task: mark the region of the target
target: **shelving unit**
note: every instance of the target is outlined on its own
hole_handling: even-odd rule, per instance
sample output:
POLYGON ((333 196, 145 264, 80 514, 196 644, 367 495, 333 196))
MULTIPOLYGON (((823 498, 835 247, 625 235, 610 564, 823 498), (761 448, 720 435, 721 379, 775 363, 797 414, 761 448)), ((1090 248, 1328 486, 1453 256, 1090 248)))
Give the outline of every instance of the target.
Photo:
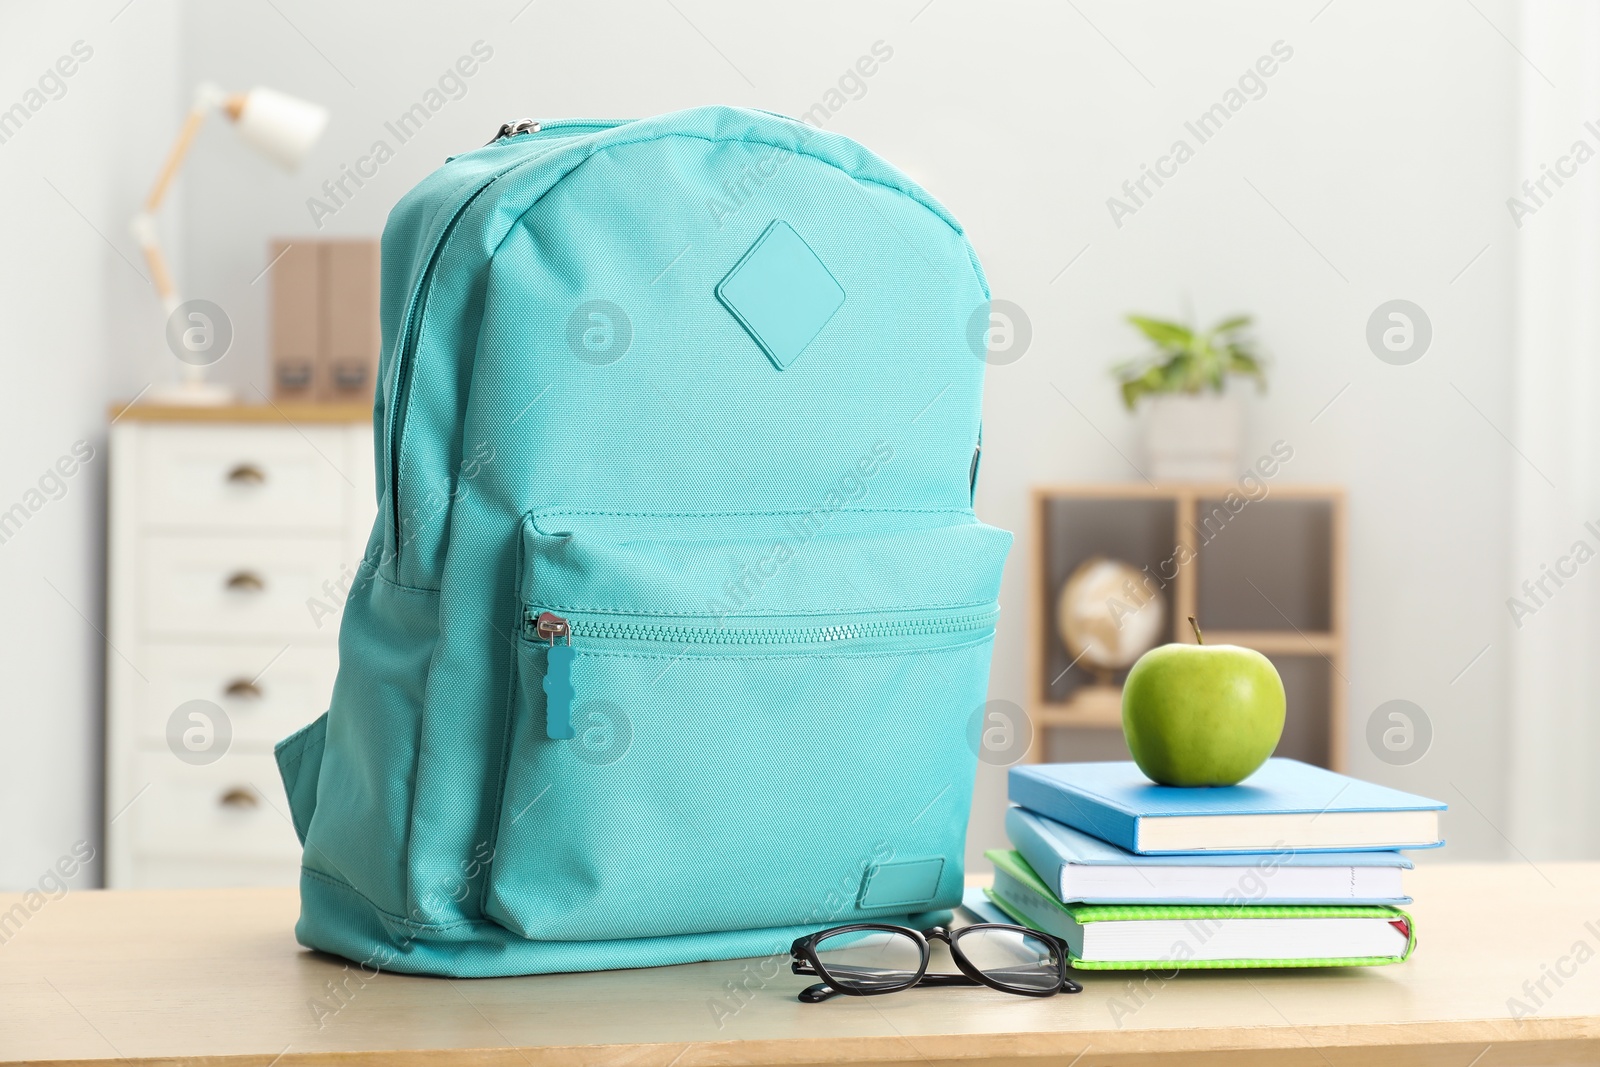
POLYGON ((1115 688, 1096 686, 1091 670, 1072 663, 1056 624, 1056 601, 1069 575, 1081 562, 1098 555, 1119 559, 1156 576, 1167 605, 1169 640, 1193 642, 1186 616, 1198 616, 1208 644, 1238 644, 1268 655, 1283 676, 1290 706, 1279 754, 1342 770, 1346 731, 1346 498, 1340 487, 1267 483, 1249 493, 1237 483, 1064 485, 1036 487, 1033 494, 1036 564, 1030 590, 1031 630, 1029 671, 1033 689, 1029 711, 1035 728, 1029 760, 1128 758, 1121 737, 1120 685, 1126 671, 1114 674, 1115 688))

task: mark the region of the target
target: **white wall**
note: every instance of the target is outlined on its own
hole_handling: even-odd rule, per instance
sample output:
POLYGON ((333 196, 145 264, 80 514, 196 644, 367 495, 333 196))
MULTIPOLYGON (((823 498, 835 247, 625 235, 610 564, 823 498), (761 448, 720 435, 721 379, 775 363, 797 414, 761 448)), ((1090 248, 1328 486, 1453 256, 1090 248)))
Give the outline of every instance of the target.
POLYGON ((1589 562, 1576 566, 1580 541, 1593 553, 1600 541, 1587 525, 1600 522, 1600 430, 1593 415, 1600 404, 1600 311, 1593 298, 1600 275, 1600 245, 1593 239, 1600 216, 1600 169, 1591 158, 1577 168, 1574 143, 1600 149, 1600 135, 1585 126, 1600 116, 1600 7, 1567 0, 1524 7, 1521 38, 1561 87, 1553 91, 1540 73, 1525 65, 1521 75, 1519 178, 1542 176, 1544 167, 1559 167, 1569 175, 1531 215, 1523 215, 1513 236, 1517 257, 1516 418, 1512 435, 1539 468, 1525 464, 1516 469, 1508 592, 1520 600, 1509 643, 1512 655, 1511 802, 1506 833, 1522 852, 1535 856, 1582 857, 1600 854, 1600 786, 1593 774, 1600 733, 1593 711, 1600 685, 1600 665, 1593 653, 1600 640, 1600 585, 1589 562))
MULTIPOLYGON (((1510 268, 1505 200, 1513 141, 1513 50, 1470 9, 1446 4, 1335 4, 1310 21, 1320 4, 1130 5, 1078 4, 1125 58, 1070 8, 986 25, 936 4, 907 33, 904 94, 880 103, 896 111, 860 134, 927 172, 931 185, 972 231, 996 293, 1024 305, 1035 324, 1032 353, 992 373, 981 509, 987 519, 1019 531, 996 664, 994 694, 1024 701, 1025 601, 1032 547, 1024 494, 1037 481, 1136 478, 1120 453, 1139 461, 1135 423, 1122 412, 1105 370, 1113 356, 1139 350, 1119 316, 1130 309, 1181 315, 1190 302, 1203 319, 1243 309, 1255 313, 1275 361, 1270 394, 1254 403, 1250 456, 1282 438, 1296 448, 1285 478, 1346 483, 1351 501, 1350 765, 1354 773, 1448 800, 1449 857, 1501 856, 1505 795, 1506 617, 1503 606, 1511 450, 1493 427, 1509 422, 1510 268), (1261 99, 1250 102, 1119 230, 1104 204, 1280 38, 1294 49, 1261 99), (1390 698, 1410 698, 1431 716, 1433 751, 1411 767, 1392 768, 1370 755, 1362 731, 1370 711, 1390 698), (1432 350, 1405 368, 1380 363, 1363 341, 1367 316, 1379 303, 1399 296, 1420 303, 1435 324, 1432 350), (915 115, 938 115, 941 128, 906 137, 915 115), (1451 682, 1486 644, 1492 647, 1459 681, 1451 682)), ((999 840, 1000 773, 989 772, 980 791, 973 846, 999 840)), ((1504 6, 1479 6, 1504 27, 1515 28, 1504 6)))
MULTIPOLYGON (((804 113, 879 39, 895 54, 830 123, 906 168, 968 226, 997 295, 1023 305, 1035 330, 1027 356, 990 374, 981 514, 1017 532, 992 693, 1024 703, 1024 596, 1031 556, 1025 492, 1038 481, 1135 478, 1137 427, 1122 411, 1105 368, 1139 348, 1120 315, 1255 312, 1274 359, 1271 394, 1252 404, 1251 454, 1282 438, 1296 448, 1285 478, 1346 483, 1352 498, 1351 766, 1355 772, 1450 801, 1448 857, 1500 856, 1506 803, 1508 503, 1517 456, 1498 432, 1509 426, 1512 266, 1504 198, 1511 192, 1519 58, 1497 31, 1518 31, 1511 2, 1389 4, 1368 0, 1205 4, 954 0, 758 5, 712 0, 565 5, 511 2, 181 4, 181 34, 161 0, 140 0, 115 22, 80 85, 0 154, 0 179, 40 257, 4 257, 8 368, 13 370, 0 495, 10 500, 74 437, 98 432, 102 399, 139 388, 120 354, 152 327, 135 278, 33 175, 48 170, 113 239, 151 171, 193 81, 271 85, 330 105, 335 120, 301 173, 283 176, 258 163, 221 125, 202 134, 180 203, 185 288, 228 309, 240 340, 219 369, 235 382, 265 384, 265 247, 269 237, 317 232, 304 202, 480 38, 496 52, 456 99, 320 230, 325 235, 377 234, 390 204, 448 154, 483 143, 501 121, 522 116, 639 115, 716 101, 804 113), (1114 226, 1105 201, 1176 138, 1278 40, 1294 51, 1253 99, 1135 215, 1114 226), (1396 696, 1420 703, 1435 724, 1434 750, 1411 767, 1390 768, 1367 753, 1361 729, 1372 708, 1396 696), (1395 296, 1422 304, 1434 322, 1433 350, 1407 368, 1379 363, 1362 339, 1368 313, 1395 296)), ((36 576, 43 570, 94 619, 99 605, 99 483, 84 482, 38 521, 52 536, 0 547, 0 585, 15 608, 0 623, 16 739, 0 751, 0 788, 9 812, 52 806, 59 814, 8 820, 0 883, 21 882, 92 822, 99 641, 36 576)), ((60 13, 8 13, 5 71, 31 70, 87 31, 60 13)), ((981 778, 972 850, 998 844, 1003 775, 987 768, 981 778)), ((142 341, 153 371, 166 359, 142 341)))
MULTIPOLYGON (((37 111, 0 146, 0 203, 5 204, 0 272, 0 360, 5 388, 0 389, 0 512, 18 503, 41 505, 0 547, 0 717, 0 889, 31 885, 80 839, 99 849, 103 656, 105 448, 106 404, 143 386, 140 367, 158 350, 160 317, 127 226, 180 116, 176 80, 180 14, 172 0, 143 0, 125 12, 120 1, 79 5, 7 5, 0 19, 0 108, 11 108, 78 41, 90 57, 58 84, 48 81, 37 111), (41 478, 82 439, 94 449, 94 459, 34 497, 41 478)), ((97 863, 77 879, 82 885, 98 879, 97 863)))

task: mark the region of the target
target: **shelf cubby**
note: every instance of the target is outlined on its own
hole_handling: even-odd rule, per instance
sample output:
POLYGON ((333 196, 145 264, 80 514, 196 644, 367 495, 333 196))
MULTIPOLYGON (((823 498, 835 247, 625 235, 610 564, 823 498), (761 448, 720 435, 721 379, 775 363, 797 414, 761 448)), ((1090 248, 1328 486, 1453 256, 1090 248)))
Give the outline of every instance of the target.
POLYGON ((1249 493, 1240 484, 1127 484, 1039 486, 1033 494, 1036 567, 1030 586, 1031 616, 1030 663, 1034 733, 1030 760, 1127 758, 1120 732, 1120 686, 1126 671, 1112 672, 1112 688, 1095 685, 1097 675, 1083 664, 1074 665, 1057 626, 1056 602, 1067 579, 1080 564, 1094 556, 1107 556, 1169 577, 1159 593, 1166 600, 1168 640, 1193 642, 1186 616, 1199 617, 1208 643, 1253 647, 1273 660, 1285 682, 1289 714, 1277 754, 1342 770, 1345 727, 1345 494, 1339 487, 1267 484, 1249 493))

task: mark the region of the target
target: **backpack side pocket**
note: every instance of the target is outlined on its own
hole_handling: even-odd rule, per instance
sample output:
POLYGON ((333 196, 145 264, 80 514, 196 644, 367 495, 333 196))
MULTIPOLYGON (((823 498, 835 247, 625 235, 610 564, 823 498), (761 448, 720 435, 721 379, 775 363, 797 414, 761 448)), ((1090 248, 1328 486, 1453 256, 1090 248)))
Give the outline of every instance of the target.
POLYGON ((292 821, 299 840, 304 845, 311 819, 315 809, 317 790, 324 750, 328 715, 326 711, 316 720, 277 744, 274 752, 288 799, 292 821))

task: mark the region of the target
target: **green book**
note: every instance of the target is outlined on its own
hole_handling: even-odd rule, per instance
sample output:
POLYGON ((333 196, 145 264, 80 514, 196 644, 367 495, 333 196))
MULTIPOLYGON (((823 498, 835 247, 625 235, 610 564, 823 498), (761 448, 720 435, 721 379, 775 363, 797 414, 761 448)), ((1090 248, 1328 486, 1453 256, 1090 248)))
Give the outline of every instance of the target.
POLYGON ((1407 912, 1391 906, 1319 905, 1100 905, 1060 902, 1017 851, 995 850, 985 854, 995 865, 995 881, 988 898, 1019 923, 1065 939, 1074 969, 1155 970, 1286 967, 1374 966, 1402 962, 1415 947, 1415 925, 1407 912))

